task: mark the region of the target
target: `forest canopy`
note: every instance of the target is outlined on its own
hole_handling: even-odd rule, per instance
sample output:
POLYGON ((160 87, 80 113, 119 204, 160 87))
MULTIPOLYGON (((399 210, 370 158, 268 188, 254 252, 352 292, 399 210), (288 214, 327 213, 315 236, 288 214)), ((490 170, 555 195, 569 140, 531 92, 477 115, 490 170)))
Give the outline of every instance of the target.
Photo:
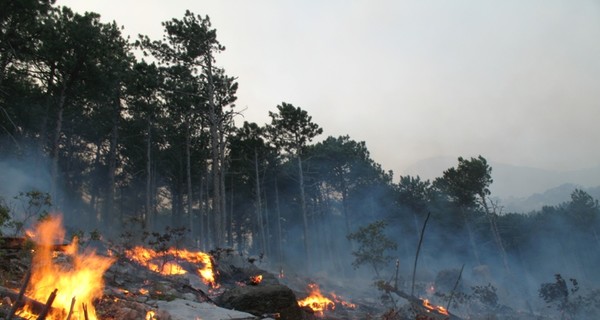
MULTIPOLYGON (((278 263, 316 270, 329 269, 345 274, 352 272, 353 235, 370 226, 379 226, 375 234, 398 245, 384 245, 383 260, 376 262, 376 273, 383 273, 394 256, 404 261, 413 256, 424 218, 432 213, 423 251, 426 259, 440 265, 494 265, 499 273, 521 272, 545 279, 561 270, 573 271, 578 278, 597 282, 600 259, 599 202, 581 189, 574 189, 569 202, 528 213, 505 212, 488 188, 493 182, 493 170, 484 156, 457 158, 457 164, 432 181, 413 176, 395 177, 372 158, 365 142, 346 136, 322 137, 323 130, 302 107, 286 102, 273 107, 270 124, 236 123, 243 111, 236 107, 238 80, 219 65, 219 54, 225 50, 209 17, 187 11, 181 16, 162 22, 164 37, 157 40, 142 35, 137 39, 125 39, 117 22, 104 23, 96 13, 76 13, 66 7, 55 6, 53 1, 32 0, 24 1, 5 1, 0 17, 0 172, 0 223, 5 224, 4 233, 22 231, 7 221, 24 221, 50 208, 64 212, 66 223, 81 228, 96 228, 113 238, 125 232, 163 231, 166 226, 186 229, 186 242, 207 248, 232 247, 240 251, 264 254, 278 263)), ((402 152, 401 146, 390 145, 390 149, 402 152)))

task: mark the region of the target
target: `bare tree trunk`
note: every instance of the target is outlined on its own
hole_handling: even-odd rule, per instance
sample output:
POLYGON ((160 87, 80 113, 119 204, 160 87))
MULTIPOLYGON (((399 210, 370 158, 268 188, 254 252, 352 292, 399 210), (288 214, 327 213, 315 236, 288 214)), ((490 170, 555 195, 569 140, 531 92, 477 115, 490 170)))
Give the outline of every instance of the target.
POLYGON ((281 221, 281 215, 279 199, 278 182, 276 178, 275 183, 275 193, 277 224, 277 248, 278 258, 280 263, 284 262, 283 249, 283 239, 281 221))
POLYGON ((226 202, 227 196, 225 188, 225 178, 226 174, 225 167, 225 144, 224 139, 225 135, 222 130, 222 125, 220 125, 221 130, 219 130, 220 134, 219 152, 220 174, 219 173, 220 181, 220 189, 221 187, 220 195, 220 199, 222 222, 222 243, 225 243, 228 238, 229 240, 228 230, 230 230, 227 222, 228 218, 226 207, 226 202))
POLYGON ((205 187, 204 180, 202 172, 200 176, 199 201, 199 224, 198 229, 200 233, 199 236, 199 240, 200 242, 198 246, 204 250, 206 249, 207 239, 208 235, 206 231, 208 224, 205 220, 206 213, 204 195, 204 191, 205 187))
POLYGON ((142 220, 144 229, 146 229, 148 225, 149 220, 152 213, 152 194, 151 196, 152 188, 152 176, 151 172, 152 164, 151 154, 152 138, 151 131, 152 127, 149 119, 147 124, 146 151, 146 186, 145 205, 144 216, 142 220))
MULTIPOLYGON (((53 63, 50 70, 50 74, 47 86, 46 95, 45 108, 43 116, 40 130, 40 134, 38 144, 38 161, 42 160, 44 153, 44 149, 46 146, 48 135, 48 120, 50 112, 51 107, 52 95, 51 91, 54 85, 56 71, 56 67, 53 63)), ((39 164, 38 168, 42 168, 43 166, 39 164)), ((38 175, 40 174, 38 171, 38 175)))
POLYGON ((465 225, 468 235, 473 254, 478 265, 482 264, 481 263, 481 262, 476 242, 473 233, 471 226, 464 208, 461 208, 462 213, 465 225))
POLYGON ((303 230, 304 240, 303 238, 305 252, 306 264, 307 271, 311 271, 311 256, 310 254, 308 229, 309 229, 307 212, 306 203, 305 191, 303 171, 302 164, 301 156, 299 154, 298 157, 299 183, 301 200, 301 204, 303 223, 303 230))
POLYGON ((233 230, 234 200, 234 194, 235 196, 234 190, 233 175, 231 175, 231 185, 230 190, 228 195, 229 197, 229 209, 227 225, 227 233, 228 237, 227 241, 229 246, 232 247, 234 246, 233 230))
MULTIPOLYGON (((490 223, 490 227, 496 244, 501 255, 505 269, 510 274, 510 268, 508 262, 507 254, 503 244, 503 242, 497 226, 496 219, 496 209, 492 213, 489 208, 485 197, 481 197, 481 201, 487 216, 490 223)), ((493 207, 496 208, 496 206, 493 207)))
POLYGON ((254 151, 255 179, 255 187, 256 207, 257 225, 261 240, 261 246, 260 251, 265 254, 266 248, 266 239, 263 220, 262 217, 262 209, 263 211, 262 202, 262 197, 260 185, 260 179, 258 163, 258 154, 256 148, 254 151))
POLYGON ((214 100, 214 87, 212 75, 212 57, 208 54, 205 59, 207 67, 206 68, 209 88, 208 92, 209 114, 210 129, 211 149, 212 196, 212 216, 214 224, 213 231, 213 242, 216 247, 220 246, 223 242, 223 235, 221 194, 221 188, 220 184, 221 180, 220 175, 220 144, 218 132, 218 122, 216 106, 214 100))
MULTIPOLYGON (((98 205, 97 205, 99 193, 99 189, 98 185, 99 183, 98 179, 92 179, 92 186, 90 191, 91 197, 90 203, 95 217, 95 222, 100 222, 101 220, 100 210, 98 210, 98 205)), ((96 150, 94 162, 94 171, 99 172, 101 152, 101 146, 102 142, 100 139, 96 144, 96 150)))
POLYGON ((58 185, 58 166, 60 143, 60 139, 62 132, 63 119, 64 107, 66 99, 66 89, 67 87, 65 82, 62 87, 59 99, 58 107, 57 112, 57 120, 56 118, 54 137, 52 147, 52 156, 51 179, 51 189, 50 193, 55 202, 58 200, 58 185))
POLYGON ((191 137, 189 118, 186 122, 186 173, 187 195, 187 210, 189 217, 189 223, 190 233, 193 239, 195 231, 194 227, 193 206, 193 196, 192 187, 191 168, 191 137))
POLYGON ((107 218, 112 215, 110 220, 116 226, 120 225, 120 213, 116 213, 114 204, 115 198, 116 177, 117 157, 118 131, 121 110, 120 101, 120 96, 117 92, 113 106, 112 123, 111 137, 108 158, 108 181, 106 202, 106 206, 104 212, 104 217, 107 218))

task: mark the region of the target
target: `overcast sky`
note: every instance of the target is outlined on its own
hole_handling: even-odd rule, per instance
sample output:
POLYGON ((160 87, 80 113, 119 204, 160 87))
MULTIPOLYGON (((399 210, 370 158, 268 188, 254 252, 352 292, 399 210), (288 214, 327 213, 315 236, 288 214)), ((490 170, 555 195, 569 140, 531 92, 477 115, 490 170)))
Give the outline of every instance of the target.
POLYGON ((66 5, 78 12, 93 11, 101 14, 104 22, 114 21, 125 27, 124 33, 134 37, 141 33, 156 39, 162 38, 162 21, 183 17, 185 10, 209 16, 219 40, 228 49, 217 57, 217 62, 229 75, 239 77, 238 108, 245 108, 243 120, 264 124, 271 121, 267 114, 283 101, 305 109, 324 130, 323 137, 349 134, 352 139, 366 142, 373 159, 396 176, 408 173, 407 169, 420 160, 439 156, 468 157, 482 155, 490 161, 555 170, 572 170, 600 165, 600 2, 596 0, 420 1, 374 1, 334 0, 284 1, 217 0, 211 1, 58 0, 57 5, 66 5))

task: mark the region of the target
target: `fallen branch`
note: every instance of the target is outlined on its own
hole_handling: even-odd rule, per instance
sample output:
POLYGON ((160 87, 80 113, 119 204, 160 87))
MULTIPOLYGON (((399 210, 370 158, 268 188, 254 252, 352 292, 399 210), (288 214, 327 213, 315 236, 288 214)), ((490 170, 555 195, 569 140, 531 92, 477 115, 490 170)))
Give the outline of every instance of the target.
POLYGON ((88 308, 86 303, 82 303, 82 307, 84 314, 84 318, 85 320, 89 320, 88 313, 88 308))
POLYGON ((11 309, 7 318, 7 320, 11 320, 15 314, 16 310, 17 310, 19 305, 23 299, 25 291, 29 283, 32 274, 31 269, 30 267, 26 274, 19 292, 18 295, 12 305, 11 309))
POLYGON ((44 308, 38 317, 37 320, 45 320, 45 319, 49 312, 56 296, 58 289, 54 289, 54 291, 49 296, 44 308))
MULTIPOLYGON (((31 311, 36 314, 41 313, 45 306, 45 304, 38 301, 30 298, 26 296, 23 296, 20 303, 18 304, 15 303, 17 310, 25 305, 31 306, 31 311)), ((13 301, 18 301, 18 293, 12 290, 5 287, 0 287, 0 296, 8 297, 13 301)))
POLYGON ((415 307, 421 310, 425 310, 428 313, 437 315, 437 317, 441 317, 450 320, 463 320, 462 318, 453 314, 446 310, 448 314, 443 314, 436 310, 432 310, 425 307, 425 300, 421 299, 395 288, 391 285, 382 281, 377 284, 379 288, 388 292, 392 292, 401 297, 405 299, 415 307))
POLYGON ((458 277, 451 292, 450 296, 446 309, 449 310, 450 306, 452 301, 457 287, 461 279, 464 268, 465 265, 463 264, 462 266, 458 277))
POLYGON ((413 272, 412 277, 411 296, 415 295, 414 294, 415 280, 417 263, 421 246, 422 244, 423 239, 425 230, 429 219, 432 212, 428 212, 427 216, 424 222, 419 241, 414 262, 413 272))
POLYGON ((76 301, 76 297, 73 297, 71 303, 70 307, 66 320, 70 320, 74 307, 74 305, 76 301))
POLYGON ((69 245, 68 243, 48 245, 40 245, 35 243, 31 238, 23 237, 0 237, 0 249, 15 250, 19 250, 27 248, 29 244, 31 244, 38 248, 43 247, 49 247, 53 251, 59 251, 64 252, 69 245))

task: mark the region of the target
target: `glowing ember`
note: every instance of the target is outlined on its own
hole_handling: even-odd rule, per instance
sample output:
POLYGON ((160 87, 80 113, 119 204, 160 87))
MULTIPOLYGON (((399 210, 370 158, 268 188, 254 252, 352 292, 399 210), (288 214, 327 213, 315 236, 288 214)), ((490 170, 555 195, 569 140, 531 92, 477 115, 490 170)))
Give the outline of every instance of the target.
POLYGON ((448 311, 443 307, 430 304, 429 300, 427 299, 423 299, 423 306, 428 312, 433 311, 444 315, 448 315, 448 311))
POLYGON ((257 285, 262 281, 263 277, 262 275, 257 275, 255 276, 251 276, 250 279, 250 284, 255 285, 257 285))
POLYGON ((156 320, 157 318, 155 316, 155 312, 151 310, 149 311, 148 311, 145 317, 145 320, 156 320))
POLYGON ((317 284, 312 283, 308 285, 309 292, 309 296, 303 299, 298 301, 299 306, 303 307, 306 306, 313 310, 317 315, 322 315, 325 310, 335 310, 335 303, 330 299, 322 295, 319 288, 317 284))
MULTIPOLYGON (((88 319, 93 320, 98 319, 92 302, 102 297, 104 284, 103 277, 104 272, 110 267, 114 259, 97 255, 92 251, 87 251, 79 254, 76 239, 68 246, 65 251, 72 261, 72 266, 58 265, 53 260, 52 244, 64 242, 65 231, 62 227, 62 218, 58 216, 53 216, 39 223, 32 235, 32 239, 36 242, 37 246, 32 262, 32 275, 27 291, 27 295, 35 300, 45 302, 53 291, 57 288, 57 294, 53 304, 53 312, 45 319, 64 319, 71 306, 72 298, 76 298, 72 318, 77 319, 84 319, 83 305, 87 306, 88 319)), ((26 305, 22 310, 18 311, 18 315, 25 317, 31 314, 31 306, 26 305)))
POLYGON ((336 304, 339 304, 348 309, 355 309, 356 307, 356 305, 354 304, 343 300, 341 296, 339 296, 332 292, 330 295, 332 296, 333 300, 336 304))
POLYGON ((210 255, 200 251, 196 252, 189 251, 185 249, 181 249, 171 248, 162 252, 158 252, 152 249, 137 246, 133 248, 125 251, 126 256, 152 271, 166 275, 179 275, 188 273, 177 261, 186 261, 194 265, 201 265, 202 267, 197 269, 197 273, 203 280, 207 284, 214 288, 219 286, 215 282, 215 274, 213 270, 213 266, 210 255))

